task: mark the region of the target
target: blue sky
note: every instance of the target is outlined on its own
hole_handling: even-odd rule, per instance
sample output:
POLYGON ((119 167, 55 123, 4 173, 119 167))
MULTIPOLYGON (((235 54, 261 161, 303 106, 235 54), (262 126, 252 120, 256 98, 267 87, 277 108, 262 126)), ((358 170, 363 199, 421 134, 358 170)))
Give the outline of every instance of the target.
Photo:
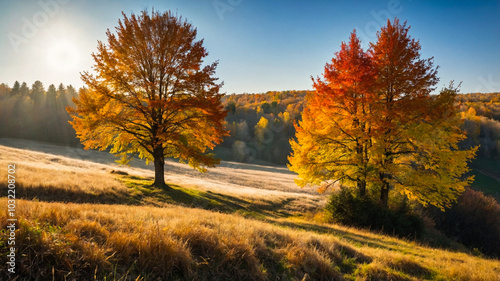
POLYGON ((0 1, 0 81, 12 85, 16 80, 25 81, 30 85, 36 80, 42 81, 44 85, 64 83, 82 87, 79 72, 91 69, 92 62, 90 54, 96 50, 97 40, 105 40, 105 33, 108 28, 114 30, 122 11, 127 14, 138 13, 144 9, 173 10, 189 20, 198 30, 199 37, 203 38, 208 52, 207 63, 219 60, 217 75, 225 84, 222 90, 227 93, 260 92, 271 90, 312 89, 311 76, 320 76, 325 65, 339 49, 342 41, 346 41, 353 29, 357 29, 364 46, 376 40, 376 31, 390 18, 397 17, 411 25, 410 36, 420 40, 422 58, 434 57, 435 64, 439 66, 440 88, 452 80, 462 83, 462 92, 483 92, 500 91, 500 1, 427 1, 405 0, 367 1, 268 1, 260 0, 122 1, 35 0, 29 1, 0 1))

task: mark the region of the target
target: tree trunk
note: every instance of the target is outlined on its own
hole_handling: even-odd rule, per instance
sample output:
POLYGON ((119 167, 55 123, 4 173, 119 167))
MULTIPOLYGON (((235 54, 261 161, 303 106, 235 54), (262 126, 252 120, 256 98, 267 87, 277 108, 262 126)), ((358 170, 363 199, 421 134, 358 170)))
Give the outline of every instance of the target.
POLYGON ((165 184, 164 175, 164 171, 165 161, 163 151, 164 150, 160 147, 161 148, 155 148, 153 152, 155 171, 155 180, 153 184, 154 187, 161 188, 167 188, 169 187, 165 184))
POLYGON ((383 184, 380 193, 380 202, 381 202, 383 206, 387 207, 388 205, 389 186, 390 185, 386 182, 383 182, 383 184))
POLYGON ((357 186, 358 192, 360 197, 364 197, 366 193, 366 181, 362 180, 358 180, 357 182, 357 186))
MULTIPOLYGON (((355 140, 358 144, 356 148, 357 158, 361 161, 360 165, 361 164, 363 168, 363 176, 357 179, 356 186, 357 184, 358 193, 360 197, 364 197, 366 193, 366 178, 367 164, 365 161, 364 152, 364 147, 360 142, 359 140, 355 140)), ((360 126, 358 122, 356 120, 357 126, 360 126)))

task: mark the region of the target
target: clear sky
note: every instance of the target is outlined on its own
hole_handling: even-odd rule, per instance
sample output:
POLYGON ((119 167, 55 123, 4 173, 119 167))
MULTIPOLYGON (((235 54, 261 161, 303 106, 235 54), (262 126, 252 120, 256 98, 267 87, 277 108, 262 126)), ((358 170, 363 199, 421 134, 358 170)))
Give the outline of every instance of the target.
POLYGON ((189 20, 198 30, 199 38, 203 38, 209 54, 207 62, 219 60, 217 75, 225 84, 223 91, 227 93, 252 93, 273 90, 300 90, 312 88, 311 76, 315 77, 321 74, 325 65, 339 49, 342 41, 346 41, 353 29, 357 29, 364 46, 376 40, 376 33, 387 19, 397 17, 411 25, 410 36, 420 40, 423 58, 434 57, 439 68, 440 88, 453 80, 462 83, 462 92, 485 92, 500 91, 500 1, 429 1, 407 0, 364 1, 250 0, 183 0, 142 1, 94 0, 90 1, 70 0, 34 0, 14 1, 0 0, 0 81, 12 86, 15 80, 27 82, 30 86, 36 80, 42 81, 46 87, 50 84, 71 84, 77 87, 82 86, 79 72, 92 69, 91 53, 96 50, 97 40, 106 40, 105 33, 108 28, 114 30, 122 11, 127 14, 138 13, 144 9, 173 10, 189 20))

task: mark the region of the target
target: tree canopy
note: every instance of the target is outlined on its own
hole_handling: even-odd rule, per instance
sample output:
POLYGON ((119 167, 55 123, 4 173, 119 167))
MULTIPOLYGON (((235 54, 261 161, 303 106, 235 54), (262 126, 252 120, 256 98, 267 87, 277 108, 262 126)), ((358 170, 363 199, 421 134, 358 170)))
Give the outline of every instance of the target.
POLYGON ((296 125, 296 140, 290 140, 293 152, 289 158, 291 170, 298 173, 297 184, 302 185, 313 184, 326 186, 340 179, 344 185, 356 186, 361 196, 365 195, 366 188, 378 194, 382 204, 387 205, 390 188, 412 199, 443 208, 449 206, 471 181, 471 177, 462 177, 468 170, 467 161, 473 158, 476 148, 460 151, 457 144, 466 137, 459 127, 458 107, 454 103, 458 90, 451 84, 437 95, 430 95, 439 80, 432 59, 420 59, 420 43, 408 35, 409 27, 395 19, 377 33, 378 40, 370 46, 368 51, 364 52, 354 31, 348 43, 343 43, 341 49, 325 67, 323 78, 313 80, 315 91, 309 94, 301 122, 296 125))
POLYGON ((201 171, 220 163, 210 152, 222 139, 227 133, 224 127, 225 110, 221 102, 220 84, 216 83, 215 73, 217 62, 203 66, 203 60, 208 54, 203 45, 203 40, 196 40, 197 31, 189 22, 171 12, 160 13, 153 10, 150 15, 146 10, 137 16, 133 14, 129 17, 123 13, 123 19, 119 20, 115 33, 107 31, 107 45, 99 40, 97 52, 93 54, 95 75, 84 71, 82 78, 86 86, 74 101, 76 108, 67 108, 73 119, 72 124, 85 148, 111 149, 111 153, 121 154, 123 164, 135 155, 155 163, 155 186, 164 188, 164 157, 174 157, 186 162, 191 166, 201 171))
POLYGON ((356 184, 361 196, 365 193, 369 167, 368 149, 371 145, 369 137, 369 121, 374 94, 372 90, 375 79, 373 65, 367 54, 362 50, 359 39, 352 33, 349 43, 342 43, 341 50, 336 54, 331 63, 325 66, 324 81, 320 79, 313 80, 316 91, 308 94, 307 105, 302 116, 301 126, 296 126, 298 141, 292 141, 291 144, 294 151, 294 156, 289 158, 292 169, 300 174, 301 178, 298 182, 301 186, 307 183, 319 184, 325 181, 333 179, 356 184))

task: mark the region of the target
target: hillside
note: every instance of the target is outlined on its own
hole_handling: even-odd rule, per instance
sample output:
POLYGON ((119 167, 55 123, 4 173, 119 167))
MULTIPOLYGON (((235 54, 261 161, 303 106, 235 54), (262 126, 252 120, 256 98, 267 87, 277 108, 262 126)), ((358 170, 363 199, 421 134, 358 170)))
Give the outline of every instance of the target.
MULTIPOLYGON (((230 134, 214 151, 218 157, 224 160, 245 163, 275 165, 287 165, 291 149, 289 140, 295 137, 294 122, 300 121, 306 95, 312 91, 295 91, 273 91, 257 94, 238 94, 226 95, 221 99, 228 112, 225 120, 230 134)), ((11 88, 5 83, 0 84, 0 119, 3 123, 0 127, 0 138, 21 138, 73 146, 77 146, 80 142, 76 137, 75 130, 68 124, 70 118, 64 107, 73 105, 72 98, 78 95, 78 90, 71 86, 49 85, 46 90, 41 81, 35 81, 30 88, 27 83, 17 83, 11 88)), ((477 157, 471 166, 476 179, 472 187, 494 197, 500 202, 500 160, 500 93, 475 93, 458 95, 457 102, 465 120, 462 127, 467 133, 468 139, 463 142, 463 147, 479 146, 477 157)))
MULTIPOLYGON (((114 157, 104 152, 90 151, 31 141, 0 139, 0 167, 16 163, 16 214, 19 221, 16 235, 17 257, 17 273, 22 279, 89 280, 195 280, 494 280, 500 278, 500 261, 470 255, 459 246, 454 246, 455 251, 430 248, 420 244, 338 225, 322 223, 318 208, 322 207, 328 195, 296 187, 293 182, 294 175, 284 167, 225 162, 205 174, 201 174, 173 161, 167 161, 166 181, 172 189, 166 191, 151 188, 153 172, 151 167, 135 159, 128 168, 114 164, 114 157)), ((1 256, 6 256, 8 235, 6 231, 7 209, 1 208, 1 256)), ((1 172, 0 179, 1 190, 6 190, 7 172, 1 172)), ((7 272, 1 267, 0 279, 6 279, 7 272)), ((7 206, 7 198, 1 197, 0 204, 7 206)))
MULTIPOLYGON (((229 113, 226 118, 230 132, 230 136, 226 137, 224 142, 216 151, 219 157, 229 160, 257 163, 264 161, 279 164, 289 163, 287 158, 291 152, 289 140, 295 138, 294 122, 301 120, 301 116, 308 91, 282 91, 257 94, 226 95, 223 100, 229 113)), ((457 105, 464 121, 461 127, 467 134, 467 138, 460 145, 463 150, 474 146, 479 146, 476 158, 469 166, 476 179, 472 186, 476 190, 482 191, 500 201, 500 93, 475 93, 457 95, 457 105)))

